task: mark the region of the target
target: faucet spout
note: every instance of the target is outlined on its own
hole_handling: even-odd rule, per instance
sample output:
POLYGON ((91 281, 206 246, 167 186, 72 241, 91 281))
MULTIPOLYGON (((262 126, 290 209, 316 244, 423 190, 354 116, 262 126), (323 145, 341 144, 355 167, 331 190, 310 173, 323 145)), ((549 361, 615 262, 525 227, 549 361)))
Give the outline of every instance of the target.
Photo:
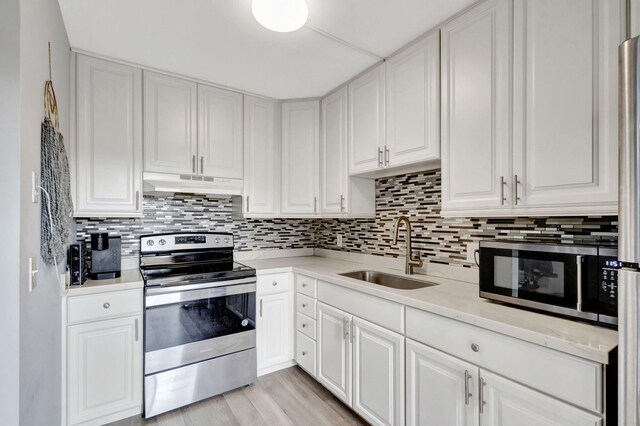
POLYGON ((397 246, 397 243, 400 226, 403 222, 405 224, 406 232, 406 252, 405 273, 410 275, 414 274, 414 267, 418 267, 418 268, 423 266, 423 262, 418 255, 418 259, 414 259, 412 252, 411 229, 411 222, 407 216, 401 215, 396 221, 394 225, 394 235, 393 244, 397 246))

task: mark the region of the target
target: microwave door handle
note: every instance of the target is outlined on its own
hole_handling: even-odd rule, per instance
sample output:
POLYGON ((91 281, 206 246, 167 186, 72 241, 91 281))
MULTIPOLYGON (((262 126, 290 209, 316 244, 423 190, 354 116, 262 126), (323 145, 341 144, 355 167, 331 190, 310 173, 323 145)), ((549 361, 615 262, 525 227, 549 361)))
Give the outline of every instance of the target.
POLYGON ((583 296, 582 292, 583 288, 583 281, 582 277, 583 277, 582 271, 583 267, 583 255, 576 255, 577 271, 576 277, 577 285, 577 306, 576 308, 578 312, 582 312, 583 296))

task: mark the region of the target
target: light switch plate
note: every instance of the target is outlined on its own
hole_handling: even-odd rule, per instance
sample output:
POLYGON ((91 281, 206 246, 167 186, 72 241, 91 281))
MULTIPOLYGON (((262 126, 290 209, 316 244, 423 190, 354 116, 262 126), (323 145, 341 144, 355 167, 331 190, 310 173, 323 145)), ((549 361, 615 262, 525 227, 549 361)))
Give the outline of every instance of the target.
POLYGON ((36 288, 37 284, 37 276, 38 270, 33 268, 35 268, 37 264, 37 260, 32 257, 31 256, 28 260, 28 274, 29 292, 31 292, 36 288))

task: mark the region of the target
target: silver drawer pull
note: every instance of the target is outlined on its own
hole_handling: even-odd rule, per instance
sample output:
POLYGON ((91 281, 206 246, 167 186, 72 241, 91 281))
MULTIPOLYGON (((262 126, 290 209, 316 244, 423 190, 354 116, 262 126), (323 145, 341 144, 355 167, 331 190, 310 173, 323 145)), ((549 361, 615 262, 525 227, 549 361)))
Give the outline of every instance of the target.
POLYGON ((274 281, 272 284, 272 286, 277 286, 278 282, 277 284, 277 281, 274 281))
POLYGON ((302 283, 302 286, 303 288, 307 286, 307 284, 306 283, 302 283))
POLYGON ((110 308, 110 303, 106 302, 103 304, 103 308, 107 309, 110 308))
POLYGON ((480 346, 474 343, 471 345, 471 349, 475 352, 479 352, 480 348, 478 347, 480 346))
POLYGON ((302 351, 302 356, 306 356, 307 352, 306 354, 306 351, 302 351))
POLYGON ((306 328, 306 323, 303 323, 302 326, 302 328, 306 328))
POLYGON ((307 304, 303 303, 302 306, 304 308, 308 307, 307 306, 307 304))

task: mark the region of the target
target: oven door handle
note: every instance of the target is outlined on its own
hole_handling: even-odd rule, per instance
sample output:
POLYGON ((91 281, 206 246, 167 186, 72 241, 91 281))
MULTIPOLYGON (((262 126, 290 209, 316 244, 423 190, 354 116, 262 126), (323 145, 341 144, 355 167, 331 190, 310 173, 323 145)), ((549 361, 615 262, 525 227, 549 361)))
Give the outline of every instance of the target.
POLYGON ((248 284, 242 284, 230 285, 221 287, 205 288, 194 290, 182 291, 178 288, 173 288, 171 293, 151 294, 148 289, 145 299, 145 303, 146 307, 151 307, 172 304, 205 299, 221 297, 232 295, 250 293, 255 293, 256 289, 256 284, 255 282, 248 284))

